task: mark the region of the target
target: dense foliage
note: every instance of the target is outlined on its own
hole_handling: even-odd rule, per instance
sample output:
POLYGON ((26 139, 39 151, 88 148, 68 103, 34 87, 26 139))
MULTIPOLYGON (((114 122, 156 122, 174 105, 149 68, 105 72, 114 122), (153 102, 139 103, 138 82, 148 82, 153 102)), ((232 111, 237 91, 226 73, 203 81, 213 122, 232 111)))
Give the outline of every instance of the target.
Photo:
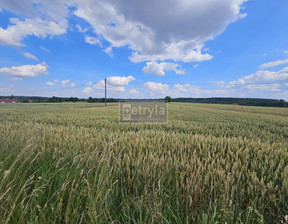
POLYGON ((260 106, 279 107, 288 107, 288 103, 283 100, 272 99, 268 99, 248 98, 220 98, 215 97, 213 98, 177 98, 173 99, 173 102, 183 102, 196 103, 200 103, 227 104, 234 104, 252 106, 260 106))
MULTIPOLYGON (((197 103, 220 104, 232 104, 252 106, 258 106, 279 107, 288 107, 288 102, 284 101, 285 100, 271 99, 245 98, 224 98, 219 97, 209 98, 172 98, 169 96, 167 96, 163 99, 167 102, 172 102, 170 101, 177 102, 197 103)), ((101 103, 105 102, 105 98, 96 98, 90 97, 86 99, 74 97, 39 97, 17 96, 0 96, 0 98, 6 99, 7 98, 16 99, 23 103, 28 103, 30 99, 35 103, 50 103, 71 102, 78 102, 101 103)), ((116 102, 133 100, 136 101, 155 101, 155 99, 122 99, 106 98, 106 102, 116 102)), ((164 100, 162 99, 156 99, 159 100, 164 100)))
POLYGON ((235 105, 219 105, 176 103, 169 104, 169 120, 167 124, 119 124, 119 104, 109 104, 106 108, 100 104, 76 103, 46 104, 12 104, 0 105, 0 223, 202 223, 283 223, 288 216, 288 112, 287 108, 275 108, 247 107, 235 105))

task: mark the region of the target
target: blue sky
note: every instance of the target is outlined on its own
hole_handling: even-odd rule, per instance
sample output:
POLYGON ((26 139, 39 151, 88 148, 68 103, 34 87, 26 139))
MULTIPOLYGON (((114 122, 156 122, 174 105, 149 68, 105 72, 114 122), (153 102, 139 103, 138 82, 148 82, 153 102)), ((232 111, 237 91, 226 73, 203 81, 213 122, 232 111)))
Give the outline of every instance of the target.
POLYGON ((173 97, 251 97, 288 99, 288 0, 269 1, 265 0, 194 0, 164 1, 142 0, 135 1, 91 0, 24 0, 20 2, 15 0, 0 0, 0 95, 14 95, 98 97, 104 97, 104 79, 107 78, 108 88, 108 97, 135 98, 157 98, 169 95, 173 97))

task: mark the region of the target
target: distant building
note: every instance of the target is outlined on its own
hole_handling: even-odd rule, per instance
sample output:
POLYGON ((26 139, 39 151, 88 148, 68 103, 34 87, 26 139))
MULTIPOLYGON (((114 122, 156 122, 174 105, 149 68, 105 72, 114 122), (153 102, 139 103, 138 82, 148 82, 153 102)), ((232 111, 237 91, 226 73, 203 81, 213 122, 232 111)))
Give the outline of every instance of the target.
POLYGON ((28 100, 28 103, 33 103, 33 100, 28 100))
POLYGON ((0 103, 20 103, 18 100, 14 99, 0 99, 0 103))

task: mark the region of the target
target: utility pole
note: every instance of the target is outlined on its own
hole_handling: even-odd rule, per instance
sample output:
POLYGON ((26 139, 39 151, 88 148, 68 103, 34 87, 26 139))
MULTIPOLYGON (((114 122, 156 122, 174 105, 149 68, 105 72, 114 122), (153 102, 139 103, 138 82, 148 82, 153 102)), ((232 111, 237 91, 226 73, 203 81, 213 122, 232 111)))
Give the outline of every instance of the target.
POLYGON ((105 108, 106 106, 106 98, 107 94, 106 85, 106 77, 105 80, 105 108))

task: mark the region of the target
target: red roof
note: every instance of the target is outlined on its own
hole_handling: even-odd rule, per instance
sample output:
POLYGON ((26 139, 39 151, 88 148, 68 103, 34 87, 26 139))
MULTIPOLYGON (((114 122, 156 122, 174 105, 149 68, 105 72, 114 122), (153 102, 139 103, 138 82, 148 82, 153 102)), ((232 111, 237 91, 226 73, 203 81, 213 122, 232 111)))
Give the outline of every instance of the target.
POLYGON ((15 99, 0 99, 0 103, 19 103, 19 101, 15 99))

